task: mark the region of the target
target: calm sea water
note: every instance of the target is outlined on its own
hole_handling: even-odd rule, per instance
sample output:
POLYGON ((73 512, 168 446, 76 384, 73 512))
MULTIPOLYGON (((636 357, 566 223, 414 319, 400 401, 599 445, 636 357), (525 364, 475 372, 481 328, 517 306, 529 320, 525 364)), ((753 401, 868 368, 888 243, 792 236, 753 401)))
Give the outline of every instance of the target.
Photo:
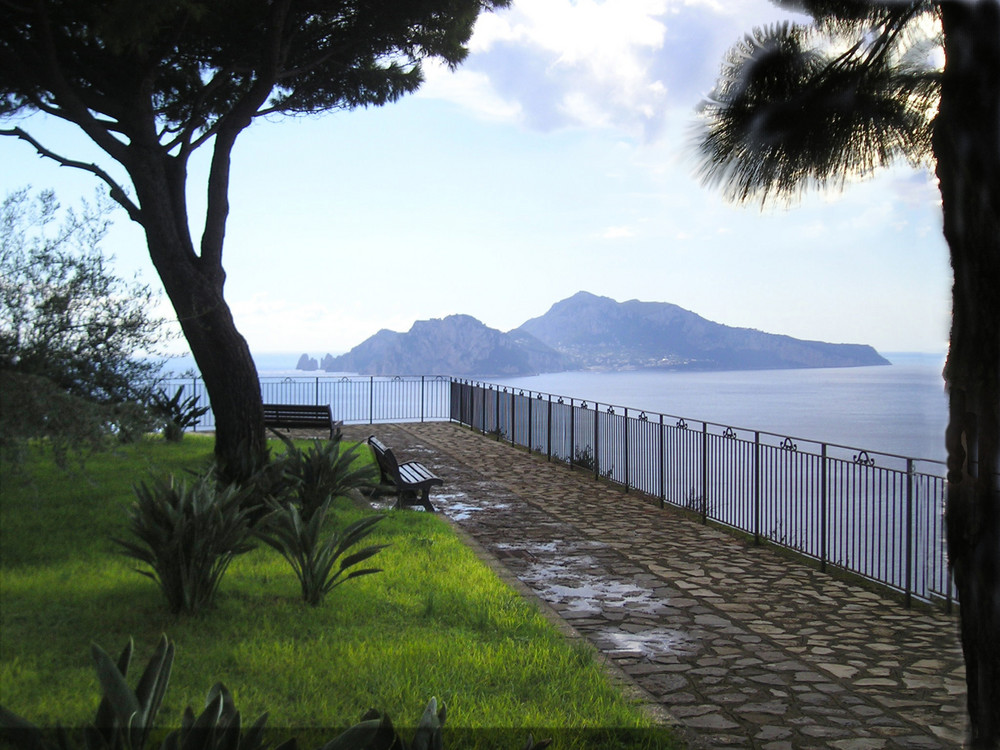
MULTIPOLYGON (((945 459, 944 432, 947 421, 947 405, 941 374, 943 358, 935 355, 889 354, 893 365, 880 367, 714 372, 676 372, 654 371, 613 373, 569 372, 518 378, 488 378, 490 382, 528 390, 677 417, 714 423, 893 454, 941 461, 945 459)), ((327 373, 307 373, 293 370, 298 354, 264 353, 254 355, 261 376, 323 376, 327 373)), ((178 373, 194 365, 190 357, 172 361, 169 368, 178 373)))
POLYGON ((899 455, 935 460, 945 460, 944 433, 947 422, 947 404, 941 373, 944 359, 923 355, 895 356, 893 366, 794 370, 713 372, 659 372, 653 371, 618 373, 571 372, 490 381, 517 388, 631 408, 698 421, 704 421, 899 455))

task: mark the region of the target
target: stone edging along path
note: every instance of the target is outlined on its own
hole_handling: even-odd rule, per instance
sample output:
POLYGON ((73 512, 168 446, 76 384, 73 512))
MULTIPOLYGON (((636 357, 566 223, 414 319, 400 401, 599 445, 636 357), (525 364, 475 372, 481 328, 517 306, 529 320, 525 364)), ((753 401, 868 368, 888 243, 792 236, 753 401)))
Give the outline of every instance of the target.
POLYGON ((606 658, 610 669, 659 719, 675 725, 692 747, 779 750, 834 748, 841 750, 960 747, 965 735, 964 668, 954 615, 905 609, 899 603, 648 503, 640 497, 451 423, 348 426, 344 436, 359 440, 374 432, 404 460, 418 459, 446 480, 431 499, 506 579, 553 611, 568 634, 585 636, 606 658))

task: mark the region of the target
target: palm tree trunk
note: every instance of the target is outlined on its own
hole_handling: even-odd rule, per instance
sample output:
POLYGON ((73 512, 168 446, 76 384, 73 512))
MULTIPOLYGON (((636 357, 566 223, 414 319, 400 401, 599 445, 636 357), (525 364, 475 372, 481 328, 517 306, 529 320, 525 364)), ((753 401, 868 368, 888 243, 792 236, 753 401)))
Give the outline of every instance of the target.
POLYGON ((935 123, 934 145, 944 216, 944 233, 950 249, 954 276, 951 342, 945 374, 949 394, 947 522, 949 556, 960 603, 960 633, 966 664, 971 747, 1000 748, 1000 5, 994 0, 967 2, 960 0, 941 4, 946 60, 939 113, 935 123))

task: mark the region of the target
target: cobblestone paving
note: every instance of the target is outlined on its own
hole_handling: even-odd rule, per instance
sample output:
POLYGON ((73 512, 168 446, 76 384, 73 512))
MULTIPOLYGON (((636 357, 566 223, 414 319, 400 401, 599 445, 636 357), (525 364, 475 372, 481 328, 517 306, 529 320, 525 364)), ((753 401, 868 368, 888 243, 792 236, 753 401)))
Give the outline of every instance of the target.
POLYGON ((965 734, 964 671, 954 616, 906 609, 898 603, 646 502, 643 498, 450 423, 347 427, 348 437, 363 438, 374 431, 404 460, 419 459, 447 481, 431 495, 436 506, 563 619, 592 643, 669 715, 693 746, 711 748, 758 748, 762 750, 940 748, 961 746, 965 734))

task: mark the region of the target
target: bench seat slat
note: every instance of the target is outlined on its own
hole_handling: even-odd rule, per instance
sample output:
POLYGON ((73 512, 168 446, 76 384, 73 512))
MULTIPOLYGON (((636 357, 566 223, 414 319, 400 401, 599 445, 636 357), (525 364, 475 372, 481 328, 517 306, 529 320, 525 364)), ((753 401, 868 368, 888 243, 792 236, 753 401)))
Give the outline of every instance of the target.
POLYGON ((435 510, 429 499, 430 487, 443 484, 443 480, 435 475, 424 465, 416 461, 399 464, 392 451, 373 435, 367 441, 372 449, 380 469, 383 484, 393 484, 398 494, 397 507, 404 505, 421 504, 430 512, 435 510))

